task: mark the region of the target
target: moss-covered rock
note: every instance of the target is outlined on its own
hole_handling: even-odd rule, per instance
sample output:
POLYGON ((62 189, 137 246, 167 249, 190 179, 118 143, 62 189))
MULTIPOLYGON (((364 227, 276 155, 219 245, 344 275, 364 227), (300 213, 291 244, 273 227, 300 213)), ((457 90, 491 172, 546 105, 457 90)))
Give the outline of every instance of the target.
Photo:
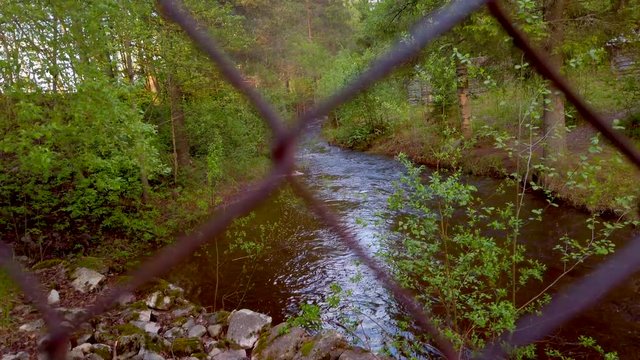
POLYGON ((118 325, 114 328, 118 335, 123 336, 125 336, 137 334, 145 335, 145 331, 136 326, 132 324, 128 323, 127 323, 125 324, 118 325))
POLYGON ((109 270, 109 261, 102 258, 87 256, 76 258, 70 265, 72 271, 78 268, 87 268, 98 272, 105 275, 109 270))
POLYGON ((308 354, 313 349, 314 341, 308 341, 308 337, 304 329, 297 327, 292 328, 286 323, 282 323, 273 328, 268 332, 264 333, 259 339, 257 344, 252 353, 259 359, 271 359, 290 360, 294 359, 295 354, 300 350, 304 355, 305 351, 308 354), (302 348, 306 346, 308 349, 302 348), (288 331, 283 331, 284 328, 288 331))
POLYGON ((134 356, 138 353, 140 349, 144 347, 145 341, 145 336, 141 334, 132 334, 134 335, 119 336, 117 343, 117 347, 115 350, 120 358, 126 359, 134 356))
POLYGON ((204 348, 202 343, 199 338, 177 338, 171 343, 170 351, 174 354, 178 356, 189 356, 192 354, 204 352, 204 348))
POLYGON ((93 344, 91 348, 91 353, 96 355, 100 357, 105 360, 108 360, 112 359, 112 354, 111 349, 112 348, 107 345, 103 344, 93 344))
POLYGON ((51 268, 62 264, 62 265, 66 266, 68 264, 66 260, 55 258, 57 259, 50 259, 41 261, 35 264, 32 268, 34 270, 38 270, 51 268))
POLYGON ((300 348, 300 351, 303 356, 309 356, 314 347, 315 342, 313 339, 305 342, 304 342, 300 348))
POLYGON ((191 356, 199 359, 204 360, 208 358, 207 354, 203 352, 197 352, 199 353, 195 353, 191 354, 191 356))

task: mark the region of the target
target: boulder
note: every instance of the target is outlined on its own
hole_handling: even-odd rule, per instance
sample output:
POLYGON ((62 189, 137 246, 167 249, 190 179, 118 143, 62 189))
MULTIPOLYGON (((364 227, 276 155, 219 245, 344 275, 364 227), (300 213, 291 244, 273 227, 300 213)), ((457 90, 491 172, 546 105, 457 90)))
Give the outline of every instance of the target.
POLYGON ((129 359, 137 355, 144 346, 145 342, 145 337, 141 334, 134 334, 132 335, 122 336, 118 339, 116 351, 117 355, 117 359, 129 359))
POLYGON ((103 344, 93 344, 91 348, 90 353, 91 354, 105 360, 111 360, 112 358, 112 353, 111 348, 109 345, 103 344))
POLYGON ((245 350, 239 349, 241 350, 227 350, 221 351, 214 355, 209 354, 213 360, 244 360, 248 359, 245 350))
POLYGON ((183 328, 179 327, 174 327, 164 332, 163 336, 168 339, 173 339, 185 336, 186 332, 183 328))
POLYGON ((18 328, 18 330, 26 332, 32 332, 40 330, 44 325, 44 321, 43 319, 39 319, 22 325, 18 328))
POLYGON ((156 291, 150 295, 145 301, 146 304, 149 308, 159 310, 168 310, 173 304, 174 300, 172 297, 164 295, 161 291, 156 291))
POLYGON ((205 338, 204 343, 205 352, 210 353, 215 349, 219 348, 218 347, 219 341, 211 339, 206 339, 205 338))
POLYGON ((305 330, 299 327, 287 329, 288 324, 282 323, 271 329, 266 337, 261 338, 258 342, 252 355, 252 359, 267 359, 292 360, 302 345, 308 338, 305 330))
POLYGON ((73 276, 74 280, 71 284, 78 292, 84 293, 95 290, 104 279, 104 275, 97 272, 88 268, 80 267, 74 271, 73 276))
POLYGON ((195 325, 188 330, 187 336, 191 338, 192 337, 197 337, 197 338, 201 337, 207 333, 207 329, 202 325, 197 324, 199 325, 195 325))
POLYGON ((159 354, 151 351, 145 351, 143 355, 142 356, 142 360, 165 360, 165 358, 159 354))
POLYGON ((63 318, 67 321, 69 322, 73 322, 86 315, 86 310, 82 308, 60 308, 57 310, 63 314, 63 318))
POLYGON ((141 321, 146 322, 150 322, 151 320, 151 310, 143 310, 138 312, 138 320, 141 321))
POLYGON ((261 332, 271 324, 272 318, 266 315, 262 314, 246 309, 235 311, 229 316, 229 326, 226 338, 242 348, 247 349, 252 348, 258 339, 261 332))
POLYGON ((161 328, 162 327, 158 324, 154 322, 150 322, 146 324, 144 328, 145 332, 155 335, 157 335, 159 332, 161 328))
POLYGON ((173 284, 169 283, 167 286, 169 290, 173 293, 175 293, 180 296, 184 296, 185 290, 182 288, 173 284))
POLYGON ((74 349, 67 353, 67 355, 66 359, 69 360, 84 360, 85 355, 81 350, 77 349, 74 348, 74 349))
POLYGON ((222 332, 222 325, 218 324, 214 325, 211 325, 207 327, 207 331, 209 335, 213 338, 216 338, 220 336, 222 332))
POLYGON ((72 352, 75 351, 79 351, 84 354, 89 354, 92 348, 92 344, 86 343, 84 343, 77 346, 71 350, 72 352))
POLYGON ((182 323, 182 328, 186 330, 190 329, 192 327, 196 324, 194 319, 193 318, 189 318, 183 325, 182 323))
POLYGON ((174 310, 170 313, 173 318, 177 318, 189 315, 193 310, 193 307, 188 307, 190 308, 183 308, 174 310))
POLYGON ((77 343, 81 344, 86 343, 93 343, 96 341, 92 332, 88 332, 81 335, 77 337, 77 343))
POLYGON ((335 331, 328 331, 315 336, 310 340, 305 342, 301 345, 300 350, 294 357, 294 360, 337 360, 342 353, 348 346, 347 342, 342 337, 342 336, 335 331))
POLYGON ((55 305, 59 303, 60 301, 60 296, 58 291, 54 289, 52 289, 49 294, 47 298, 47 301, 49 305, 55 305))
POLYGON ((200 339, 198 338, 176 338, 171 345, 170 352, 178 356, 189 356, 194 353, 203 352, 204 348, 200 339))
POLYGON ((2 356, 1 360, 29 360, 30 358, 29 354, 28 353, 23 351, 15 354, 7 354, 2 356))
POLYGON ((147 333, 154 335, 157 335, 162 327, 160 325, 154 322, 138 321, 132 321, 131 324, 142 330, 143 330, 147 333))

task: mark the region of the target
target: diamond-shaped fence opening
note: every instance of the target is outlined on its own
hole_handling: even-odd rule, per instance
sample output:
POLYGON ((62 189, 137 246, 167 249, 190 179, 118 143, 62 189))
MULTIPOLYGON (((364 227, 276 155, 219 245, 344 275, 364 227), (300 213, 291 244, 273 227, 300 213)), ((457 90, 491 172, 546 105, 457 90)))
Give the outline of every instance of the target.
MULTIPOLYGON (((474 12, 485 6, 525 55, 536 70, 561 90, 583 118, 589 122, 635 165, 640 169, 640 153, 626 137, 614 131, 585 101, 547 60, 548 55, 534 48, 523 33, 519 31, 496 0, 458 0, 423 18, 414 25, 409 38, 398 42, 390 51, 373 62, 367 70, 345 87, 300 116, 292 127, 285 127, 283 120, 273 108, 246 80, 212 38, 177 0, 158 0, 163 14, 179 25, 193 41, 216 65, 227 81, 248 99, 271 129, 273 135, 272 154, 273 168, 265 178, 251 189, 238 195, 234 203, 215 215, 191 234, 180 238, 172 245, 165 247, 133 273, 130 281, 110 290, 88 307, 81 317, 63 327, 57 313, 49 306, 37 280, 14 261, 8 244, 0 243, 0 262, 44 318, 49 332, 43 351, 52 359, 65 359, 69 336, 80 324, 108 310, 122 296, 131 292, 153 278, 162 275, 226 229, 234 219, 245 215, 268 198, 276 189, 288 183, 314 213, 328 225, 363 263, 371 269, 382 286, 386 288, 411 316, 422 332, 431 336, 445 358, 457 360, 461 356, 430 320, 422 305, 406 290, 397 284, 380 263, 369 255, 350 232, 342 226, 339 218, 314 197, 313 193, 291 175, 295 165, 294 156, 297 141, 312 121, 324 118, 332 110, 350 100, 415 56, 433 40, 450 30, 474 12)), ((636 237, 614 255, 599 265, 596 269, 556 295, 538 316, 530 315, 519 320, 514 331, 506 333, 485 348, 478 357, 492 359, 504 357, 506 347, 526 345, 542 338, 596 302, 616 286, 640 269, 640 238, 636 237)))

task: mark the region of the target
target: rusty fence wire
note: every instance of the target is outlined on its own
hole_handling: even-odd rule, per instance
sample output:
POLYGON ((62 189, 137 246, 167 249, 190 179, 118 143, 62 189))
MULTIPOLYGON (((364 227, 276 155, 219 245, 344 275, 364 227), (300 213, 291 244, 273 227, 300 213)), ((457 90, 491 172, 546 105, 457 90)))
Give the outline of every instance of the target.
MULTIPOLYGON (((15 261, 9 246, 0 241, 0 263, 19 286, 43 317, 49 331, 47 339, 40 350, 51 359, 65 359, 69 336, 84 322, 109 310, 120 298, 156 277, 161 276, 225 230, 234 219, 246 215, 270 196, 275 190, 288 183, 309 208, 330 227, 362 262, 372 270, 378 280, 394 297, 411 316, 422 332, 431 336, 444 357, 458 360, 460 355, 432 322, 421 304, 389 275, 382 264, 368 254, 349 230, 343 227, 339 217, 317 200, 313 193, 291 175, 295 165, 295 151, 298 141, 312 121, 324 118, 335 108, 349 101, 400 66, 418 55, 425 46, 485 6, 539 73, 553 83, 575 107, 581 116, 590 123, 636 166, 640 169, 640 153, 628 138, 617 132, 575 91, 548 59, 547 54, 533 47, 526 35, 517 28, 496 0, 457 0, 437 11, 424 17, 413 26, 410 37, 399 41, 392 49, 372 63, 368 69, 342 89, 300 116, 293 126, 287 127, 279 114, 247 81, 217 43, 178 0, 159 0, 158 3, 163 14, 181 27, 192 40, 215 64, 226 80, 247 98, 270 128, 273 135, 272 152, 273 167, 269 174, 258 184, 238 195, 232 204, 216 214, 191 234, 180 238, 172 245, 165 247, 133 273, 129 282, 107 290, 78 318, 71 323, 63 323, 55 310, 49 306, 38 281, 15 261)), ((540 315, 528 315, 518 321, 515 330, 503 334, 480 353, 479 358, 488 359, 504 358, 507 347, 526 345, 541 339, 599 300, 611 290, 640 269, 640 237, 635 237, 623 248, 566 289, 554 296, 552 301, 543 308, 540 315)))

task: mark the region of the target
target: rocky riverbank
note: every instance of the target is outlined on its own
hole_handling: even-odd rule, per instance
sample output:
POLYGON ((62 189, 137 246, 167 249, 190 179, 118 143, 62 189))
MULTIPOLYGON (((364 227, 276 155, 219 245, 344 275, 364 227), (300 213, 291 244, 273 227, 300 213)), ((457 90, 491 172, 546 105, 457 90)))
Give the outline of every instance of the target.
MULTIPOLYGON (((124 359, 159 360, 165 359, 270 360, 365 360, 386 358, 349 345, 338 332, 328 331, 312 334, 301 328, 292 326, 287 322, 272 326, 272 317, 246 309, 210 312, 186 300, 184 292, 180 287, 158 280, 154 285, 139 293, 123 297, 113 310, 84 324, 73 335, 68 346, 68 359, 89 359, 93 360, 124 359)), ((71 268, 63 262, 41 266, 35 270, 49 289, 48 301, 59 312, 65 323, 73 320, 83 312, 81 306, 97 298, 105 288, 119 281, 116 276, 108 276, 95 269, 81 267, 71 268)), ((2 360, 22 360, 42 358, 41 350, 45 347, 48 340, 44 323, 31 305, 23 304, 14 308, 11 313, 11 323, 17 326, 18 331, 8 328, 2 329, 2 360)))

